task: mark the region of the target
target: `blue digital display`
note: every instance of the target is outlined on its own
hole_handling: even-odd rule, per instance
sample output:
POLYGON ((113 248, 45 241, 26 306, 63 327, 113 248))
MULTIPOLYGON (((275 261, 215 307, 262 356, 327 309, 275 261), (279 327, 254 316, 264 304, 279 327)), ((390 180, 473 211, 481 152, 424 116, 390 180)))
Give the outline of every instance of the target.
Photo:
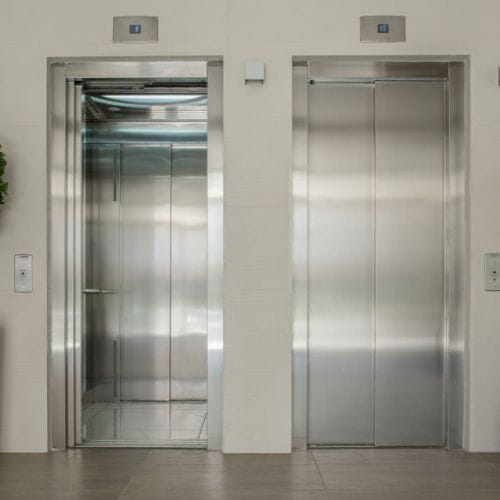
POLYGON ((389 24, 378 24, 377 27, 377 32, 380 33, 389 33, 389 24))
POLYGON ((141 34, 142 27, 141 24, 132 24, 130 25, 129 26, 129 33, 132 34, 141 34))

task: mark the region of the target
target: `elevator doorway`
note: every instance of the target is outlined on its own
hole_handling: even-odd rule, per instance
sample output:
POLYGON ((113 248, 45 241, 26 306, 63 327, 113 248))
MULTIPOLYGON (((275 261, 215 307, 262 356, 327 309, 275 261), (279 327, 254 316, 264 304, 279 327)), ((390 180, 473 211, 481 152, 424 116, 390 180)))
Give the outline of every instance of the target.
POLYGON ((84 287, 83 292, 83 388, 82 444, 95 444, 106 442, 166 442, 182 440, 206 444, 207 394, 207 106, 206 87, 201 85, 121 86, 118 90, 112 82, 83 82, 82 86, 83 121, 83 218, 85 222, 83 238, 84 287))
POLYGON ((458 237, 456 213, 464 208, 449 204, 464 198, 464 188, 455 181, 461 168, 456 137, 449 136, 459 124, 449 119, 458 115, 455 86, 450 93, 450 65, 446 63, 332 63, 310 61, 295 68, 295 138, 294 192, 302 194, 295 202, 294 226, 295 300, 294 386, 295 400, 294 422, 296 443, 300 446, 442 446, 448 445, 450 411, 449 399, 458 398, 456 359, 450 365, 449 340, 463 338, 463 326, 456 322, 463 306, 455 300, 455 286, 463 282, 463 276, 450 275, 450 270, 461 272, 459 264, 462 241, 458 237), (297 119, 300 112, 307 121, 306 127, 297 119), (455 379, 450 386, 450 372, 455 379))
POLYGON ((221 364, 221 299, 222 244, 221 63, 204 61, 106 62, 66 61, 50 63, 51 128, 50 132, 51 198, 51 249, 52 443, 55 448, 78 446, 143 446, 205 448, 220 448, 221 403, 220 392, 221 364), (56 203, 64 192, 64 205, 56 203), (61 142, 65 153, 59 157, 61 142), (64 158, 64 167, 56 160, 64 158))

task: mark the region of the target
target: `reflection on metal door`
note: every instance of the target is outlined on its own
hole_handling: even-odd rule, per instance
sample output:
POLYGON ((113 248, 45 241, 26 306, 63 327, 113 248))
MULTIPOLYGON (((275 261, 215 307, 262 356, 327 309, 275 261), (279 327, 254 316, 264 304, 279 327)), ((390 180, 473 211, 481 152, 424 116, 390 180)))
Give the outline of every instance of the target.
POLYGON ((309 442, 316 443, 359 444, 372 443, 373 425, 373 240, 373 92, 372 86, 322 85, 312 87, 309 96, 309 251, 309 442))
POLYGON ((92 392, 95 399, 99 401, 110 401, 116 397, 116 352, 120 331, 120 302, 118 293, 101 293, 101 291, 118 291, 120 286, 120 209, 116 194, 117 171, 119 147, 112 145, 94 145, 86 149, 85 163, 86 167, 84 188, 85 212, 84 288, 83 292, 84 308, 84 324, 82 340, 82 350, 87 353, 82 375, 83 393, 92 392))
POLYGON ((207 398, 207 229, 207 185, 206 180, 207 150, 205 146, 180 146, 172 148, 172 242, 171 246, 172 258, 171 278, 172 282, 171 351, 171 400, 203 400, 207 398))
POLYGON ((85 355, 84 398, 98 402, 118 400, 135 401, 207 400, 207 145, 189 144, 87 144, 86 148, 85 167, 85 279, 84 292, 85 302, 84 349, 85 355))
POLYGON ((121 149, 122 256, 123 315, 121 357, 121 400, 165 401, 170 399, 170 236, 171 146, 143 145, 125 145, 121 149))
POLYGON ((309 209, 308 251, 309 365, 308 441, 312 445, 358 444, 393 445, 444 445, 444 254, 444 181, 446 122, 446 87, 443 81, 380 81, 374 82, 309 85, 308 203, 309 209))
POLYGON ((375 442, 379 445, 411 444, 416 445, 444 445, 444 440, 444 231, 444 182, 446 113, 445 108, 445 85, 441 82, 382 82, 376 84, 376 239, 376 299, 375 442))

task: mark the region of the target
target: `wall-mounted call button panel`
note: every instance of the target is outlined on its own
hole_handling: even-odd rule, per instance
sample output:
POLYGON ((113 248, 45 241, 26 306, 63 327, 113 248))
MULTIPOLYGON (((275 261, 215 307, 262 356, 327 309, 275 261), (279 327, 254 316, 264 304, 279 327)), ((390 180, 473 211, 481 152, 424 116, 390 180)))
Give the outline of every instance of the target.
POLYGON ((15 255, 14 270, 15 274, 14 281, 14 286, 15 292, 20 293, 27 293, 32 292, 32 255, 26 254, 19 254, 15 255))
POLYGON ((485 267, 485 290, 490 291, 496 291, 500 290, 500 253, 486 253, 484 261, 485 267))
POLYGON ((387 43, 402 42, 406 42, 406 20, 405 16, 362 16, 360 19, 360 42, 383 42, 387 43))
POLYGON ((113 18, 113 43, 153 43, 158 42, 158 17, 150 16, 121 16, 113 18))

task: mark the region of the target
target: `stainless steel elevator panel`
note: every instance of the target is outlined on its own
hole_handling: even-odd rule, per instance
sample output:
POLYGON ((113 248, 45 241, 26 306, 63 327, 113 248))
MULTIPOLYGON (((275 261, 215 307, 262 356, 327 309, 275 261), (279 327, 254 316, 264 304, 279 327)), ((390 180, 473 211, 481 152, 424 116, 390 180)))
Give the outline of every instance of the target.
POLYGON ((122 311, 121 374, 121 400, 164 401, 170 399, 170 203, 171 181, 171 147, 155 145, 129 145, 121 147, 122 254, 122 311))
POLYGON ((207 150, 206 146, 184 145, 172 147, 171 251, 171 400, 207 400, 207 150))
POLYGON ((445 84, 441 82, 377 82, 375 93, 376 165, 376 306, 375 445, 444 445, 444 341, 444 192, 446 125, 445 84))
POLYGON ((308 274, 309 322, 309 366, 308 443, 315 445, 340 444, 367 444, 373 441, 373 278, 374 274, 373 221, 373 85, 334 84, 336 85, 309 85, 308 206, 309 213, 308 274))
POLYGON ((100 401, 112 401, 116 396, 116 343, 119 339, 120 321, 120 302, 118 293, 107 294, 100 291, 118 290, 120 279, 120 268, 118 256, 120 248, 119 205, 117 194, 119 174, 119 164, 118 160, 119 148, 115 145, 88 145, 84 164, 85 194, 84 258, 83 303, 85 313, 84 322, 85 326, 82 340, 86 354, 85 376, 82 391, 91 394, 91 398, 100 401))

